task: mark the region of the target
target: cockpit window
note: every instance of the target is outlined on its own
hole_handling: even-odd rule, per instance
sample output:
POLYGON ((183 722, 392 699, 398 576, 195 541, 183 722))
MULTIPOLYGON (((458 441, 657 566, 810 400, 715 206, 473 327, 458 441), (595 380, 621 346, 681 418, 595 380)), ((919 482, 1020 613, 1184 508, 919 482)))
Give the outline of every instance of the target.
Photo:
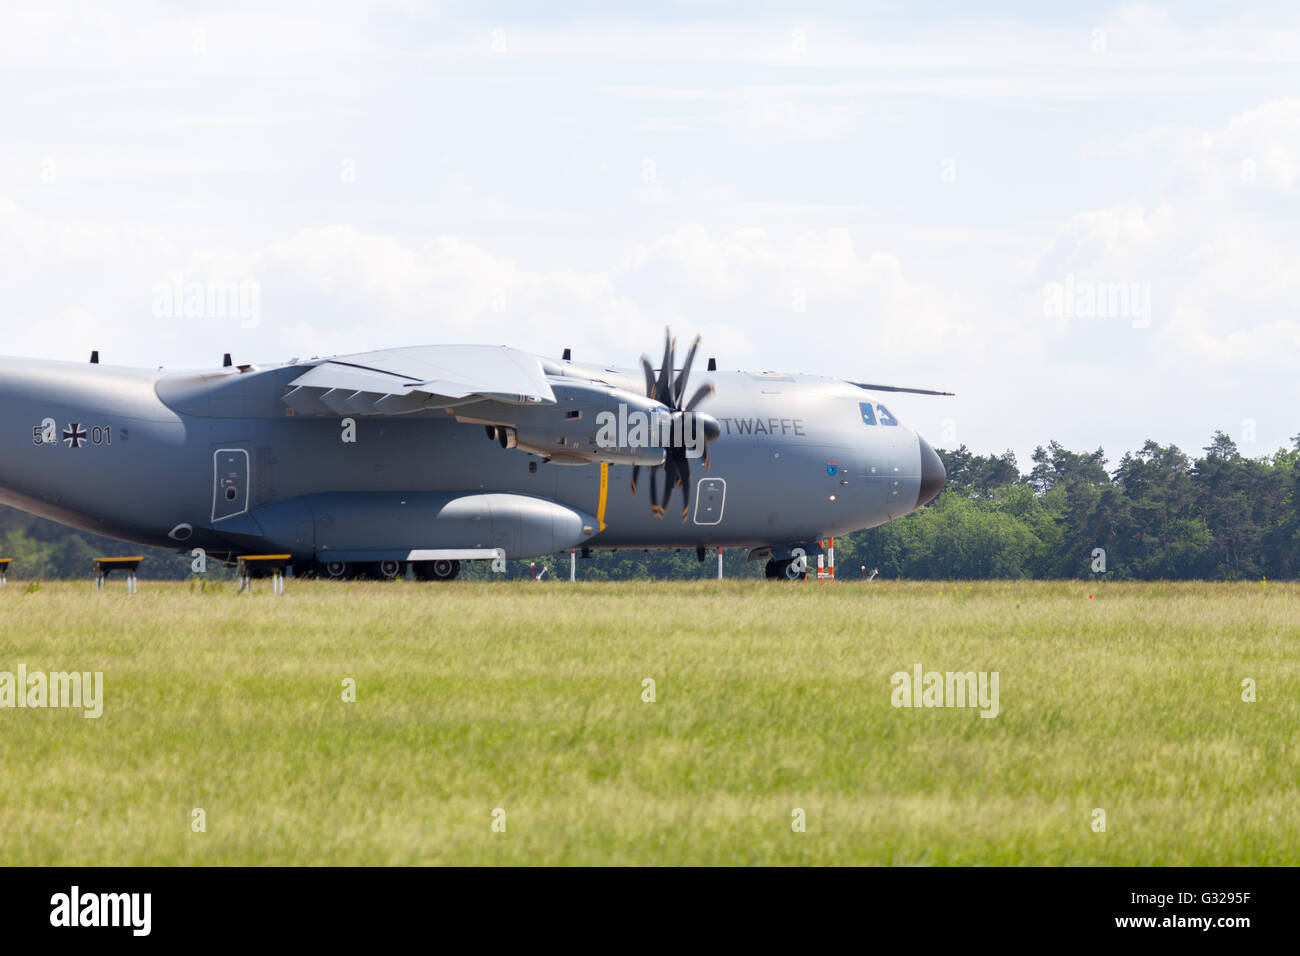
POLYGON ((874 409, 871 403, 867 402, 860 402, 860 408, 862 419, 865 424, 873 426, 877 424, 874 409))
POLYGON ((879 404, 877 407, 879 415, 880 424, 884 426, 897 426, 898 422, 885 406, 879 404))

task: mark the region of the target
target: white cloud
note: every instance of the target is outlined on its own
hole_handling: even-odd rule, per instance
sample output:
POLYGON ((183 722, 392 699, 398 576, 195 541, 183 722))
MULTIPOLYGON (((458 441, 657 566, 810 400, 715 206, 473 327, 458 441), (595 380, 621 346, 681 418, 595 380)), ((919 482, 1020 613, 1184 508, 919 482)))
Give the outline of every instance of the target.
POLYGON ((371 3, 308 4, 274 0, 228 9, 181 9, 172 4, 139 0, 111 5, 71 3, 7 4, 0 39, 0 71, 63 79, 49 87, 47 95, 97 94, 152 85, 149 77, 170 76, 201 80, 205 78, 274 78, 300 89, 355 95, 357 85, 345 75, 377 52, 370 35, 371 3), (69 84, 67 77, 93 77, 97 72, 117 75, 106 84, 83 81, 69 84))
POLYGON ((1187 125, 1155 127, 1115 140, 1096 143, 1087 151, 1091 157, 1103 159, 1125 157, 1162 166, 1162 179, 1167 186, 1184 187, 1204 197, 1226 202, 1233 194, 1246 199, 1251 191, 1264 190, 1293 196, 1300 191, 1300 99, 1286 98, 1265 103, 1232 117, 1223 127, 1211 130, 1187 125))
POLYGON ((1160 347, 1149 359, 1171 368, 1198 368, 1209 381, 1214 371, 1229 368, 1293 367, 1300 339, 1300 323, 1293 304, 1300 299, 1300 235, 1293 229, 1293 213, 1264 199, 1270 192, 1291 197, 1300 173, 1300 100, 1286 99, 1247 110, 1216 130, 1162 127, 1131 136, 1119 146, 1098 150, 1098 155, 1134 158, 1155 168, 1162 192, 1154 206, 1129 204, 1072 215, 1036 263, 1030 284, 1034 289, 1068 274, 1094 281, 1139 281, 1151 284, 1156 302, 1153 326, 1160 347), (1243 162, 1254 159, 1253 175, 1242 177, 1243 162))

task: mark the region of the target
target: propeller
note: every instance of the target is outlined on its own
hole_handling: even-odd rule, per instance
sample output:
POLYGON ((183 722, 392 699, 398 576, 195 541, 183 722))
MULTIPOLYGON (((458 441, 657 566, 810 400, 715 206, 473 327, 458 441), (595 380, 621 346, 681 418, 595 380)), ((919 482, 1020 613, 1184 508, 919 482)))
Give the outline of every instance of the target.
MULTIPOLYGON (((685 439, 688 427, 693 425, 696 435, 703 434, 705 443, 704 458, 705 471, 709 469, 708 445, 720 435, 720 426, 712 416, 696 411, 697 406, 715 391, 710 383, 703 383, 684 404, 689 375, 701 338, 696 337, 688 352, 680 373, 674 375, 676 341, 666 328, 663 358, 657 375, 649 359, 643 355, 640 360, 645 379, 646 395, 671 409, 672 427, 663 465, 649 466, 651 508, 656 517, 663 518, 674 488, 681 487, 684 504, 681 521, 686 522, 690 510, 691 474, 685 439), (664 471, 664 486, 661 497, 658 491, 658 471, 662 467, 664 471)), ((631 479, 631 492, 635 495, 641 466, 634 466, 631 479)))

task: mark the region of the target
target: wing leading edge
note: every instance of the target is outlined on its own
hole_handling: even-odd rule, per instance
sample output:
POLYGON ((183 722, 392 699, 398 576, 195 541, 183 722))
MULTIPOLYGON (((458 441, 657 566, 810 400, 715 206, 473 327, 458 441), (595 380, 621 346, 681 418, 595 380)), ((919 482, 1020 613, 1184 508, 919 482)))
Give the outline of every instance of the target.
POLYGON ((555 397, 539 357, 504 346, 439 345, 383 350, 330 357, 312 366, 307 372, 292 381, 282 400, 299 415, 321 414, 398 415, 430 408, 444 408, 476 401, 493 401, 512 405, 555 404, 555 397))

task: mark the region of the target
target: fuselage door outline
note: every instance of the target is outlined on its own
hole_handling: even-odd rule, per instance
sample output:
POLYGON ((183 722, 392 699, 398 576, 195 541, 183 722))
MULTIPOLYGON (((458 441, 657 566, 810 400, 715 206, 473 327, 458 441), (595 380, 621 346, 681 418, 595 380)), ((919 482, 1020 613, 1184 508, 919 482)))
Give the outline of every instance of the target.
POLYGON ((699 479, 695 491, 695 506, 693 518, 693 524, 705 526, 718 525, 722 521, 725 503, 726 481, 719 476, 699 479), (703 514, 701 510, 702 504, 704 508, 703 514), (716 517, 712 514, 716 509, 716 517), (714 520, 707 520, 712 516, 714 520))
POLYGON ((214 466, 212 522, 224 520, 247 512, 249 496, 249 455, 246 449, 217 449, 213 455, 214 466))

